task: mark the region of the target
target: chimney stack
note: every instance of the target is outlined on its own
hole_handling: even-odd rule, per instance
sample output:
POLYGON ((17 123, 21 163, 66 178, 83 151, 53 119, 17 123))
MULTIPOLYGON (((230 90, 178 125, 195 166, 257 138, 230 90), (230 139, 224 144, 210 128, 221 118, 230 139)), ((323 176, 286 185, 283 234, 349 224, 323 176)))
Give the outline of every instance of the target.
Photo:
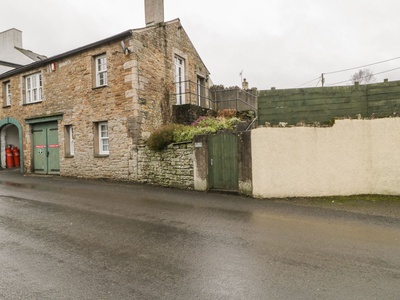
POLYGON ((163 23, 164 21, 164 0, 145 0, 145 18, 146 26, 151 26, 159 23, 163 23))
POLYGON ((242 89, 244 90, 248 90, 249 89, 249 85, 247 81, 246 82, 246 78, 244 78, 242 84, 242 89))

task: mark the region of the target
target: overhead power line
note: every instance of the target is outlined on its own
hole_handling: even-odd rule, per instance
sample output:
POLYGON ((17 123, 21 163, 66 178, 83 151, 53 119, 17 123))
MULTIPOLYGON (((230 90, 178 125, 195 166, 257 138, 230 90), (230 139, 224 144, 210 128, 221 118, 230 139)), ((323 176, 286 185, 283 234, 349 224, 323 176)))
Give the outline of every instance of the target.
POLYGON ((378 73, 372 74, 374 75, 378 75, 389 72, 393 71, 398 70, 400 69, 400 67, 396 67, 398 68, 391 69, 386 71, 383 71, 378 73))
POLYGON ((320 76, 303 84, 298 86, 298 87, 302 87, 303 86, 311 83, 317 80, 320 80, 320 76))
MULTIPOLYGON (((395 60, 400 59, 400 55, 399 57, 395 57, 390 59, 385 60, 361 66, 344 69, 330 72, 322 73, 321 76, 318 77, 303 84, 298 86, 299 87, 301 87, 311 83, 317 80, 321 81, 321 77, 322 79, 324 75, 328 75, 338 73, 345 72, 349 71, 363 68, 375 65, 384 63, 395 60)), ((384 73, 399 69, 400 68, 395 68, 397 69, 394 69, 378 73, 374 74, 374 75, 378 75, 384 73)), ((346 80, 346 81, 339 82, 334 84, 328 84, 331 85, 329 86, 347 82, 350 80, 346 80)), ((317 84, 318 85, 319 81, 317 84)))
POLYGON ((391 61, 398 59, 400 59, 400 57, 396 57, 394 58, 382 61, 369 64, 357 67, 350 68, 336 71, 324 73, 322 73, 326 75, 333 74, 343 72, 349 71, 357 69, 365 68, 366 67, 383 63, 391 61))
MULTIPOLYGON (((377 73, 372 74, 372 76, 378 75, 386 73, 393 71, 398 70, 400 69, 400 67, 396 67, 398 68, 395 68, 388 70, 377 73)), ((345 80, 347 81, 343 81, 332 84, 327 85, 330 86, 331 86, 340 84, 348 82, 351 82, 351 80, 345 80)))

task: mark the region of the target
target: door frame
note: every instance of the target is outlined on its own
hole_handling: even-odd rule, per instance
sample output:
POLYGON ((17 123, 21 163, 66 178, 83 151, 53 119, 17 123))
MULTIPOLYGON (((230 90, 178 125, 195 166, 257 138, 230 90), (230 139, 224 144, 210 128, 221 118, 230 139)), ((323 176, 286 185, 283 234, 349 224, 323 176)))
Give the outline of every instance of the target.
MULTIPOLYGON (((58 147, 59 145, 59 129, 60 123, 59 121, 63 119, 63 115, 62 114, 53 115, 53 116, 34 118, 26 119, 26 123, 30 125, 31 129, 31 154, 32 152, 31 159, 31 172, 34 172, 34 150, 35 152, 33 137, 33 130, 35 125, 57 122, 58 143, 58 147)), ((61 172, 59 170, 58 172, 54 172, 38 173, 39 174, 46 174, 57 175, 61 172)), ((58 159, 60 160, 60 155, 58 159)))

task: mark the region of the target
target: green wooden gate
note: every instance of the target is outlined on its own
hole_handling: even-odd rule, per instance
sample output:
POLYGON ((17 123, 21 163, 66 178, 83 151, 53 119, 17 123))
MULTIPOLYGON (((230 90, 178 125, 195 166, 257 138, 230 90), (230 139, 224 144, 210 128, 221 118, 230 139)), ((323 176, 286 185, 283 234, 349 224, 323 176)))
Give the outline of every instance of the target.
POLYGON ((208 144, 209 162, 208 161, 209 170, 208 179, 209 189, 214 189, 232 191, 238 191, 238 141, 236 133, 232 132, 224 132, 209 136, 208 144))
POLYGON ((49 122, 47 123, 33 124, 33 168, 35 173, 42 174, 59 174, 60 170, 59 163, 59 153, 58 130, 58 126, 57 122, 49 122))

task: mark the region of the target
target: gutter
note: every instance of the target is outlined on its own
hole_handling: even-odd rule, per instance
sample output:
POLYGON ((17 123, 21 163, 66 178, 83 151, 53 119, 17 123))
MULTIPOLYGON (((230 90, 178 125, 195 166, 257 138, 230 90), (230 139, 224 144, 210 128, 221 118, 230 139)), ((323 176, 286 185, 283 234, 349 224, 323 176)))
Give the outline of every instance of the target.
POLYGON ((9 62, 3 61, 0 60, 0 65, 3 66, 15 68, 17 68, 24 66, 22 65, 9 62))

